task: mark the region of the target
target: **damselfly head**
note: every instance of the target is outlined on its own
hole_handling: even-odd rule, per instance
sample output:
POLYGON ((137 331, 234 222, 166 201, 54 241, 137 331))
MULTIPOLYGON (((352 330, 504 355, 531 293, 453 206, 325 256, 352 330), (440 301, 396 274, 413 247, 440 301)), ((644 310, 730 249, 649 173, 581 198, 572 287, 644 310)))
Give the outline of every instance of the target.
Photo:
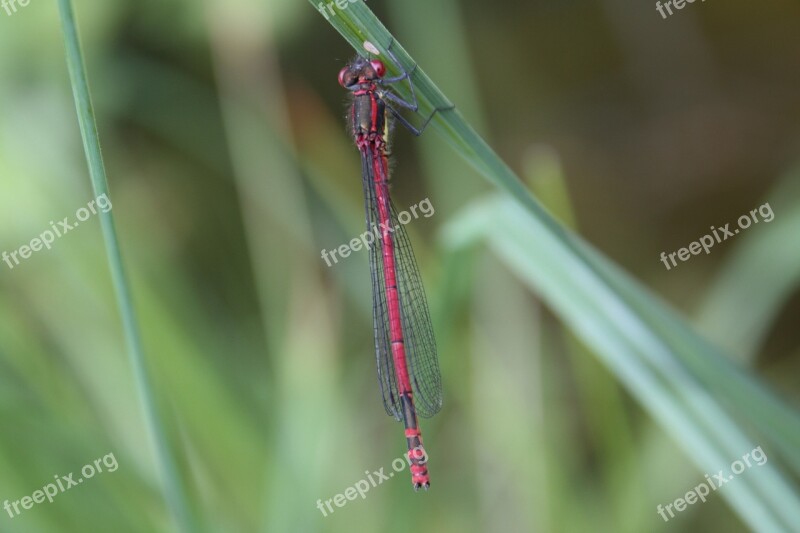
POLYGON ((339 82, 343 87, 348 88, 360 83, 367 83, 383 77, 386 72, 386 68, 383 62, 377 59, 368 60, 358 55, 354 60, 340 70, 338 77, 339 82))

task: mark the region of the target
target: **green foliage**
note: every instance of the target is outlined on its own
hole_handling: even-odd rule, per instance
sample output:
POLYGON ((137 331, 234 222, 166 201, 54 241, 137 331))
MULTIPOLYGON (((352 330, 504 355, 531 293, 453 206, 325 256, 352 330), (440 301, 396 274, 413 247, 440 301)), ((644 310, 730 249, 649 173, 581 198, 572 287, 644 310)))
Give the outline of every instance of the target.
MULTIPOLYGON (((452 101, 459 107, 436 116, 430 133, 417 140, 397 131, 392 191, 399 208, 429 196, 437 214, 408 225, 433 312, 445 390, 445 409, 422 425, 431 462, 432 490, 417 495, 402 472, 326 517, 315 507, 403 454, 402 428, 384 415, 376 389, 367 257, 357 253, 329 268, 319 255, 364 231, 358 154, 344 129, 336 73, 351 50, 310 5, 289 0, 212 2, 59 0, 55 5, 35 1, 9 18, 0 7, 0 214, 0 250, 12 251, 109 188, 114 211, 92 218, 12 270, 0 264, 0 500, 15 501, 113 451, 119 466, 11 519, 0 507, 0 532, 289 531, 605 531, 797 529, 798 419, 780 397, 797 397, 797 352, 792 317, 800 270, 793 236, 798 232, 796 173, 786 172, 768 196, 777 218, 675 271, 665 272, 652 252, 657 246, 686 242, 706 226, 758 204, 775 172, 790 165, 785 144, 768 142, 739 151, 714 137, 715 109, 732 132, 741 124, 789 138, 795 90, 758 93, 759 87, 785 86, 771 78, 793 48, 780 39, 780 22, 798 19, 765 5, 759 10, 772 38, 755 41, 714 24, 697 26, 706 35, 747 46, 748 54, 723 58, 701 53, 726 80, 744 80, 757 71, 761 84, 730 81, 741 101, 712 87, 713 102, 637 94, 641 86, 690 87, 681 70, 661 55, 682 25, 615 19, 623 10, 578 3, 493 4, 447 0, 368 3, 392 29, 394 39, 360 0, 329 19, 358 52, 367 39, 383 50, 391 42, 404 65, 420 64, 414 75, 423 115, 452 101), (655 506, 669 503, 758 444, 770 459, 664 524, 655 506), (724 181, 681 165, 692 158, 680 151, 686 116, 703 118, 695 143, 710 165, 735 152, 734 166, 719 165, 724 181), (669 193, 652 193, 662 170, 645 142, 654 135, 671 155, 669 193), (81 57, 70 4, 74 4, 85 58, 81 57), (776 118, 757 103, 767 100, 782 113, 776 118), (521 182, 492 148, 526 177, 521 182), (635 158, 619 147, 635 143, 635 158), (699 328, 688 322, 696 308, 699 328), (628 207, 650 201, 642 212, 628 207)), ((759 28, 748 3, 735 2, 694 11, 716 20, 720 12, 759 28)))

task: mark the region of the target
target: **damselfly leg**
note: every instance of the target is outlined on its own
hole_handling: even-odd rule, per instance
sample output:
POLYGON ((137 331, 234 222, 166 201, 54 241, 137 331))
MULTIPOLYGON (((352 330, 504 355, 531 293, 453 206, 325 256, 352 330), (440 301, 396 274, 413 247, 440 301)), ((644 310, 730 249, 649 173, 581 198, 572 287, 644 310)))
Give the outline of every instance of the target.
POLYGON ((405 127, 415 136, 420 136, 427 127, 436 114, 436 113, 453 109, 455 105, 434 108, 430 115, 423 121, 422 125, 418 127, 414 125, 389 103, 390 102, 416 113, 419 109, 419 103, 416 95, 412 76, 417 67, 416 62, 410 70, 406 69, 391 50, 394 40, 392 40, 387 48, 387 54, 395 66, 401 73, 400 75, 393 77, 378 79, 378 85, 387 89, 381 92, 380 96, 383 100, 388 111, 405 127), (391 85, 407 79, 411 97, 411 101, 407 101, 389 90, 391 85))

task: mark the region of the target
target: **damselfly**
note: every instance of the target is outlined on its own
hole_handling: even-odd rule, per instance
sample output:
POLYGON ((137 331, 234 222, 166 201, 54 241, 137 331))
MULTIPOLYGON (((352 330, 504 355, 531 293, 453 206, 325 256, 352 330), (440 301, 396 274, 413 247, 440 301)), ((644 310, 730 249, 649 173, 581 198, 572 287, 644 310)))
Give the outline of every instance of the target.
MULTIPOLYGON (((415 490, 429 487, 428 464, 416 415, 432 417, 442 406, 442 388, 434 335, 425 294, 409 239, 398 219, 389 193, 389 132, 392 121, 396 120, 416 135, 420 135, 437 110, 417 129, 395 109, 394 105, 416 112, 418 105, 411 76, 416 66, 407 71, 391 51, 391 44, 386 52, 400 74, 394 77, 385 77, 386 67, 382 61, 358 56, 339 72, 339 83, 353 93, 349 117, 351 131, 361 155, 367 229, 378 228, 379 238, 370 247, 370 264, 373 300, 373 319, 378 379, 387 414, 404 423, 412 481, 415 490), (390 85, 407 79, 412 100, 407 101, 388 89, 390 85)), ((377 52, 371 44, 365 42, 365 48, 377 52)))

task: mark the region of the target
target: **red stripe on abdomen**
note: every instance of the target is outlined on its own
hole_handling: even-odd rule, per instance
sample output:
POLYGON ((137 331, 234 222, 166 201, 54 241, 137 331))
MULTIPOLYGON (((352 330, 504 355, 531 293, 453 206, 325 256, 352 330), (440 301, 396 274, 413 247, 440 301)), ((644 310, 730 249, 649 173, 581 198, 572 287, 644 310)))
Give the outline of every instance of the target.
POLYGON ((373 142, 368 145, 372 152, 372 161, 378 213, 381 230, 382 245, 382 254, 391 346, 391 350, 400 394, 411 393, 411 388, 403 336, 399 294, 397 283, 394 249, 394 242, 392 233, 390 205, 388 187, 388 161, 379 143, 373 142))

